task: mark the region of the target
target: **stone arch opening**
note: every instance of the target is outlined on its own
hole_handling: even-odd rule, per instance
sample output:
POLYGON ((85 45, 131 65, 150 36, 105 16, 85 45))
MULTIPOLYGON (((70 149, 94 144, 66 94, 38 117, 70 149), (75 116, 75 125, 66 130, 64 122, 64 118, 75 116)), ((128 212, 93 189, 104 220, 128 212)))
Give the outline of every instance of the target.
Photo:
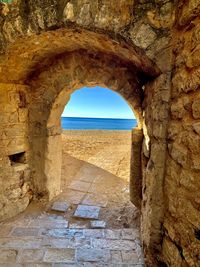
MULTIPOLYGON (((59 30, 42 33, 37 36, 26 37, 21 39, 10 45, 2 61, 0 72, 1 81, 4 87, 10 89, 12 86, 15 92, 19 93, 20 107, 24 108, 26 112, 24 122, 25 133, 29 137, 22 140, 23 151, 18 152, 27 151, 27 164, 29 168, 29 181, 33 195, 38 196, 46 194, 51 198, 59 192, 59 182, 55 179, 57 171, 60 167, 54 165, 54 170, 52 163, 60 162, 55 160, 58 155, 53 153, 53 150, 59 151, 58 147, 59 143, 56 139, 60 133, 58 125, 51 123, 50 116, 54 111, 60 113, 57 108, 61 103, 56 99, 66 100, 72 91, 84 85, 88 86, 99 85, 107 87, 121 94, 124 98, 132 107, 139 122, 139 132, 143 127, 143 112, 145 108, 144 97, 145 99, 143 85, 155 78, 160 74, 159 69, 147 58, 142 50, 120 39, 98 33, 94 33, 84 30, 79 30, 59 29, 59 30), (53 146, 49 145, 54 138, 53 146), (27 99, 25 105, 23 99, 27 99), (54 155, 54 159, 49 155, 54 155)), ((20 208, 15 210, 14 214, 25 209, 29 203, 30 197, 26 194, 26 200, 20 208)), ((151 117, 151 109, 152 105, 150 98, 147 108, 147 112, 151 117)), ((16 146, 11 148, 14 152, 19 148, 16 146)), ((10 202, 5 208, 8 212, 10 202)), ((141 139, 137 147, 141 148, 141 139)), ((14 206, 18 208, 17 200, 14 206)), ((141 149, 137 155, 141 155, 141 149)), ((151 224, 148 233, 151 231, 151 224)), ((151 94, 147 95, 151 98, 151 94)), ((151 83, 149 88, 152 88, 151 83)))
POLYGON ((50 66, 32 78, 30 85, 33 89, 34 101, 30 105, 30 133, 33 146, 31 147, 33 162, 32 168, 34 171, 35 180, 34 183, 37 192, 47 191, 51 198, 59 193, 60 187, 61 155, 61 138, 60 117, 66 104, 69 100, 71 93, 83 86, 91 87, 97 85, 110 88, 120 94, 127 102, 134 111, 138 122, 138 128, 141 129, 143 121, 141 104, 143 99, 142 85, 138 79, 137 71, 128 67, 125 63, 107 54, 102 54, 90 53, 82 50, 74 53, 69 53, 55 59, 54 64, 50 66), (40 137, 40 147, 36 146, 40 137), (45 102, 45 111, 43 109, 45 102))

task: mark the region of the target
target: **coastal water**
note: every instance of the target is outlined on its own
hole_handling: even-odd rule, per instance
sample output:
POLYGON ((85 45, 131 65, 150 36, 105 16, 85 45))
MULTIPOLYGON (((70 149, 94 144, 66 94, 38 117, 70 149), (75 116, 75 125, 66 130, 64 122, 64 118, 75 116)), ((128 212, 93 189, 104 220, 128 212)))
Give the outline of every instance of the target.
POLYGON ((61 124, 63 129, 66 130, 130 130, 135 127, 136 127, 137 123, 138 122, 134 119, 120 119, 100 118, 90 118, 72 117, 62 117, 61 120, 61 124))

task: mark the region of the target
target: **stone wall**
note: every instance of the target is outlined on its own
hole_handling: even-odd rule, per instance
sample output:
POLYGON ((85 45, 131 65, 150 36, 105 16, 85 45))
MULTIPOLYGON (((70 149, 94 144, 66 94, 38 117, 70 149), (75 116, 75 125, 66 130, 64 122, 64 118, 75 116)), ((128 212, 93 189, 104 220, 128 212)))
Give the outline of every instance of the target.
POLYGON ((59 190, 59 184, 61 165, 61 138, 60 117, 66 104, 69 100, 71 95, 75 90, 85 86, 92 86, 99 85, 113 89, 123 96, 134 110, 140 126, 142 125, 141 99, 142 95, 140 82, 138 81, 136 72, 130 71, 126 63, 119 61, 115 57, 115 64, 113 64, 113 58, 105 54, 88 53, 82 51, 62 55, 62 58, 56 58, 51 66, 48 66, 35 74, 29 82, 29 85, 32 91, 30 94, 31 98, 29 106, 29 133, 32 143, 30 144, 32 153, 32 170, 34 173, 34 178, 35 190, 41 193, 47 190, 51 198, 57 194, 59 190), (56 146, 52 146, 55 142, 56 146), (57 164, 53 164, 56 160, 57 164))
POLYGON ((176 24, 173 30, 174 69, 172 80, 171 103, 170 122, 168 130, 168 142, 167 169, 164 186, 166 211, 165 212, 163 230, 164 234, 162 249, 164 261, 169 266, 175 267, 184 266, 200 266, 200 213, 199 211, 200 199, 200 100, 200 26, 199 21, 200 7, 199 1, 186 1, 185 5, 179 4, 177 8, 177 13, 176 24))
POLYGON ((147 1, 119 0, 117 6, 115 0, 88 1, 78 0, 54 0, 36 1, 14 0, 11 5, 0 4, 0 45, 1 49, 0 62, 0 108, 1 112, 0 123, 0 163, 1 170, 0 219, 12 216, 25 209, 33 195, 49 193, 51 197, 59 192, 59 176, 60 161, 56 160, 58 164, 56 168, 52 168, 52 163, 55 159, 54 154, 59 159, 61 149, 51 145, 59 142, 60 126, 58 119, 72 92, 83 85, 103 85, 120 93, 134 109, 144 134, 142 153, 142 184, 142 198, 141 209, 142 217, 141 230, 144 250, 148 266, 199 266, 199 233, 200 229, 199 214, 199 152, 200 97, 199 92, 199 42, 199 1, 187 0, 179 2, 158 0, 147 1))
POLYGON ((30 176, 30 170, 28 162, 29 160, 28 129, 27 130, 28 111, 27 107, 28 103, 28 98, 26 94, 26 87, 21 85, 9 84, 1 84, 0 85, 0 152, 1 150, 0 159, 0 218, 2 219, 14 216, 25 209, 27 207, 32 196, 30 176))

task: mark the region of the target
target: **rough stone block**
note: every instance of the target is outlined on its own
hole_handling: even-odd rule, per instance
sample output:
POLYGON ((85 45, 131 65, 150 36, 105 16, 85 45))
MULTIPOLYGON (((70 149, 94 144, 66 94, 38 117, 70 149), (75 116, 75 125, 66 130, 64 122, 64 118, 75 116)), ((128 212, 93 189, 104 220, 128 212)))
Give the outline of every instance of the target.
POLYGON ((69 186, 68 188, 79 191, 84 192, 88 192, 89 188, 91 187, 91 183, 80 181, 73 181, 69 186))
POLYGON ((122 258, 121 251, 117 250, 112 250, 110 251, 111 255, 111 262, 114 263, 118 264, 122 262, 122 258))
POLYGON ((22 250, 18 255, 18 262, 23 263, 35 262, 39 262, 42 261, 44 255, 44 251, 40 249, 34 249, 30 250, 26 249, 28 250, 22 250))
POLYGON ((131 251, 122 251, 122 259, 124 263, 135 264, 139 263, 139 259, 137 253, 133 250, 129 250, 131 251))
POLYGON ((120 250, 132 250, 136 248, 136 245, 134 241, 126 240, 120 240, 102 239, 92 239, 92 245, 94 248, 103 249, 120 250))
POLYGON ((75 250, 73 249, 47 249, 46 253, 45 251, 44 260, 42 261, 46 262, 57 263, 61 262, 62 263, 70 263, 75 261, 75 250))
POLYGON ((91 228, 105 228, 106 226, 106 222, 104 221, 92 221, 90 222, 91 228))
POLYGON ((54 202, 51 208, 51 209, 55 211, 66 212, 67 211, 69 207, 68 203, 64 202, 54 202))
POLYGON ((0 254, 0 263, 9 263, 13 262, 13 265, 16 260, 17 252, 18 251, 12 250, 1 249, 0 254))
POLYGON ((109 262, 111 258, 110 251, 105 249, 97 249, 92 248, 88 249, 77 249, 77 257, 78 261, 83 262, 109 262))
POLYGON ((116 229, 110 230, 112 229, 106 229, 105 232, 105 237, 108 239, 120 239, 121 235, 121 230, 118 229, 114 230, 116 229))
POLYGON ((95 206, 79 205, 78 206, 74 214, 75 217, 78 217, 88 219, 98 219, 99 214, 100 210, 100 207, 95 206))
POLYGON ((26 228, 18 227, 20 228, 16 228, 12 231, 11 236, 23 236, 21 237, 26 236, 37 236, 39 234, 39 230, 41 229, 37 228, 26 228))

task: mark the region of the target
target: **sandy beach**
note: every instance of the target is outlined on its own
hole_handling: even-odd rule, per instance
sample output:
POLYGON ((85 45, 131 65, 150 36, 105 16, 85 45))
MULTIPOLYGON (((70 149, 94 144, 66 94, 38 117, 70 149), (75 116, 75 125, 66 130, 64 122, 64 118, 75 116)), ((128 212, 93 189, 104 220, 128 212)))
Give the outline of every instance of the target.
POLYGON ((63 141, 63 154, 67 154, 77 159, 85 161, 101 168, 129 182, 130 168, 131 139, 131 131, 114 131, 92 130, 64 130, 62 135, 63 141))
MULTIPOLYGON (((129 199, 129 180, 131 137, 131 132, 127 131, 98 131, 94 130, 88 131, 67 131, 63 131, 63 153, 62 176, 62 192, 59 199, 68 201, 75 204, 94 205, 100 206, 101 210, 99 219, 106 221, 108 227, 115 228, 127 228, 139 225, 139 214, 136 208, 132 204, 129 199)), ((85 223, 72 218, 75 207, 73 204, 70 214, 68 211, 66 219, 73 224, 80 224, 80 228, 85 223)))

